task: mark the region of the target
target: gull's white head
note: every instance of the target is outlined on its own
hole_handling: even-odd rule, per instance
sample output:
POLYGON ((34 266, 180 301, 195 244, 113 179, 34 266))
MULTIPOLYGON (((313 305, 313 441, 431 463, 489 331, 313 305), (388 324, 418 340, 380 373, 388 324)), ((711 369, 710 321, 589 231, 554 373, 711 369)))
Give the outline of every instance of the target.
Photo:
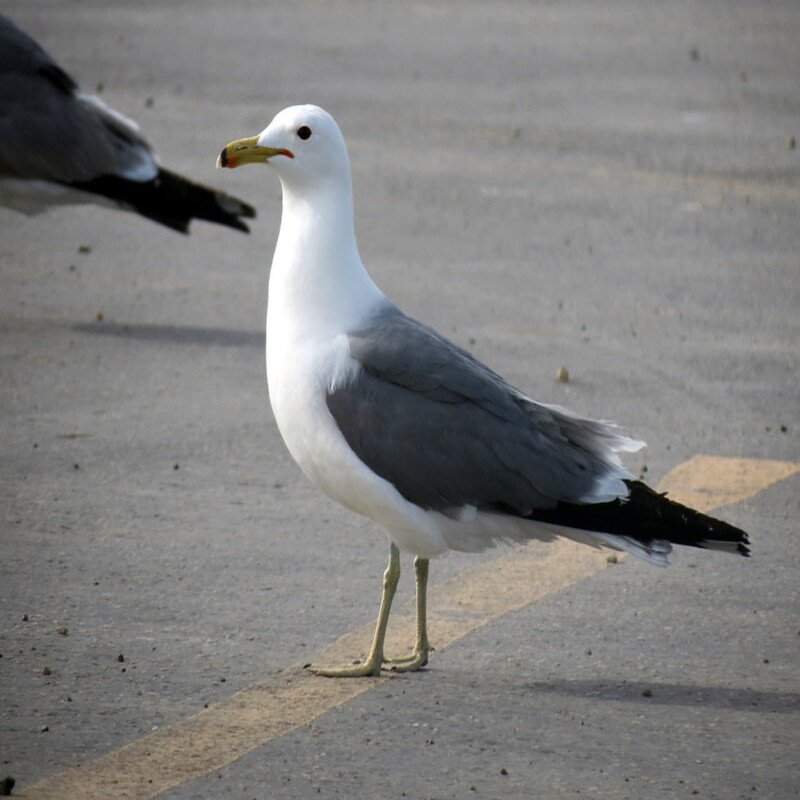
POLYGON ((217 167, 233 168, 250 163, 267 163, 277 171, 284 186, 297 189, 317 187, 332 182, 350 182, 350 168, 346 145, 342 134, 336 122, 328 112, 314 105, 299 105, 287 108, 277 114, 270 124, 259 135, 231 142, 223 149, 217 160, 217 167))

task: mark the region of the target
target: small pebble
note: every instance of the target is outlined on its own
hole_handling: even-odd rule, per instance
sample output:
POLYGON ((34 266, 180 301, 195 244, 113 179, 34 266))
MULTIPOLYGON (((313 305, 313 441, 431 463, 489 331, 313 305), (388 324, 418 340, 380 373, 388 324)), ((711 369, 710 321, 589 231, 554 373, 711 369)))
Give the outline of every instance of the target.
POLYGON ((42 675, 46 676, 50 676, 52 674, 52 670, 49 666, 45 666, 42 670, 42 675))
POLYGON ((96 318, 95 316, 96 321, 100 322, 104 321, 104 315, 102 311, 98 311, 96 314, 96 318))
POLYGON ((5 776, 1 782, 0 780, 0 796, 10 796, 15 785, 16 781, 13 777, 9 776, 5 776))
POLYGON ((125 659, 124 655, 120 653, 117 657, 117 661, 120 663, 124 663, 125 659))
POLYGON ((617 555, 612 553, 608 555, 606 560, 608 564, 616 564, 618 563, 618 559, 617 555))
POLYGON ((787 140, 787 145, 788 149, 793 150, 796 148, 796 138, 793 136, 789 136, 787 140))
POLYGON ((60 626, 56 628, 56 633, 57 633, 62 636, 67 636, 69 632, 69 630, 67 626, 60 626))
POLYGON ((173 470, 179 470, 179 464, 177 463, 175 463, 173 467, 173 470))
POLYGON ((653 696, 652 691, 649 689, 644 689, 641 693, 643 697, 648 697, 648 698, 653 696))
POLYGON ((559 382, 565 383, 569 381, 569 374, 567 368, 562 365, 557 372, 556 376, 556 380, 559 382))
POLYGON ((49 732, 49 726, 46 725, 41 728, 41 732, 43 733, 45 732, 49 732))
POLYGON ((78 247, 78 252, 82 254, 88 254, 92 252, 92 247, 88 245, 83 244, 78 247))
POLYGON ((506 776, 508 775, 508 773, 507 769, 503 767, 503 768, 500 769, 500 774, 506 776))

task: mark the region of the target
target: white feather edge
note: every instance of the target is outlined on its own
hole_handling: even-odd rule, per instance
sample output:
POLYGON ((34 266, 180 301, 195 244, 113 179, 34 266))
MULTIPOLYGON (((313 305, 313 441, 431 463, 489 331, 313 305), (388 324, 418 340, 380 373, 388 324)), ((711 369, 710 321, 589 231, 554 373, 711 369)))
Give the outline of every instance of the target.
POLYGON ((605 533, 586 531, 490 512, 479 511, 473 506, 464 506, 454 513, 426 512, 433 517, 449 549, 464 552, 480 552, 502 543, 526 543, 534 540, 548 542, 563 538, 596 548, 604 547, 619 551, 623 551, 657 566, 666 567, 669 563, 667 556, 672 552, 672 544, 664 540, 656 540, 646 546, 633 538, 605 533))
POLYGON ((626 499, 631 493, 624 481, 636 478, 623 464, 618 453, 635 453, 646 447, 646 442, 628 437, 620 432, 620 428, 616 423, 606 420, 599 420, 583 417, 560 405, 540 403, 540 406, 571 419, 589 423, 597 428, 595 432, 596 444, 600 451, 600 455, 609 467, 609 473, 597 482, 592 490, 581 498, 583 502, 592 504, 596 503, 611 502, 616 499, 626 499))
POLYGON ((160 162, 158 157, 142 132, 137 122, 104 103, 99 97, 78 91, 75 96, 77 100, 94 111, 102 117, 106 117, 121 127, 127 129, 137 141, 137 146, 129 151, 131 155, 136 154, 136 159, 132 164, 119 173, 123 177, 133 181, 144 182, 151 180, 158 174, 160 162))

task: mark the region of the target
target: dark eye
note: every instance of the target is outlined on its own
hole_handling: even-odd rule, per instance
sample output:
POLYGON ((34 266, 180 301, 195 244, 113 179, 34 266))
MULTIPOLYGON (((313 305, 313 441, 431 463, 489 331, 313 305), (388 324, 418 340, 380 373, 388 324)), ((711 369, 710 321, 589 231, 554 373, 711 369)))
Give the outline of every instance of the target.
POLYGON ((297 130, 297 135, 300 139, 305 140, 309 139, 311 137, 312 133, 311 129, 308 126, 304 125, 297 130))

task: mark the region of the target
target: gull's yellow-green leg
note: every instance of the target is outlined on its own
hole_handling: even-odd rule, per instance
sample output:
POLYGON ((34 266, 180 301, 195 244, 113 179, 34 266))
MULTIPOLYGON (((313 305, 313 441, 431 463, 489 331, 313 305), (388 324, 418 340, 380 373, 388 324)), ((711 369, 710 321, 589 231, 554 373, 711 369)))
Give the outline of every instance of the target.
POLYGON ((377 624, 370 652, 366 660, 360 663, 338 667, 312 664, 309 668, 315 674, 328 677, 349 677, 372 676, 380 674, 381 669, 384 662, 384 644, 389 615, 392 603, 400 577, 400 558, 398 548, 392 543, 390 547, 390 557, 388 565, 383 577, 383 588, 377 624))
POLYGON ((429 643, 427 632, 427 616, 426 607, 427 585, 429 569, 429 560, 421 557, 417 556, 414 563, 416 582, 416 603, 417 627, 415 648, 411 655, 403 658, 386 660, 393 671, 402 672, 419 670, 427 664, 429 654, 432 649, 429 643))

